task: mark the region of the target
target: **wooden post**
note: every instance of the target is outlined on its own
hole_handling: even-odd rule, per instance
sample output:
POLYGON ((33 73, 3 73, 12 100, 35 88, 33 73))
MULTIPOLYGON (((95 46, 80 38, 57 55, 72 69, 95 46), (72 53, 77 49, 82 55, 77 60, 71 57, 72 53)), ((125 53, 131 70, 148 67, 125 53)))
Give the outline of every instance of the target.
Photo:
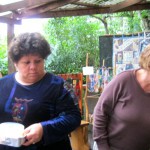
MULTIPOLYGON (((7 46, 8 44, 7 48, 8 47, 11 41, 14 36, 14 24, 7 24, 7 46)), ((16 70, 13 63, 9 57, 8 55, 8 74, 15 72, 16 70)))
MULTIPOLYGON (((89 121, 89 111, 87 99, 88 87, 87 83, 88 85, 88 75, 86 75, 86 86, 84 99, 85 113, 85 120, 88 121, 89 121)), ((86 66, 88 66, 88 58, 89 56, 87 52, 86 59, 86 66)))
POLYGON ((105 59, 103 59, 103 65, 102 65, 104 68, 105 64, 105 59))

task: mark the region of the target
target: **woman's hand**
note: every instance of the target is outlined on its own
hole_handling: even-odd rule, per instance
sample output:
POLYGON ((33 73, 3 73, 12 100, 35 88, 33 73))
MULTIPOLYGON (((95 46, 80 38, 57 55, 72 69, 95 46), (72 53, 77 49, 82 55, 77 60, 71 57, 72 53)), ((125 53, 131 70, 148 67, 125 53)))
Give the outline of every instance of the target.
POLYGON ((40 123, 36 123, 36 124, 31 125, 24 130, 24 134, 26 139, 25 143, 22 145, 27 146, 28 146, 32 144, 34 144, 38 142, 42 139, 43 133, 43 128, 41 124, 40 123))

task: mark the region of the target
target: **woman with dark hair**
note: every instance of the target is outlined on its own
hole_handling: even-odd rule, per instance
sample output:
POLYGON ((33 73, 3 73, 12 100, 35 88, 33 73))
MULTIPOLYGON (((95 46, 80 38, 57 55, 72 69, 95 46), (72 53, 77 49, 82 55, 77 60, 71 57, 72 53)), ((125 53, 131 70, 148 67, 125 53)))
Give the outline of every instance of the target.
POLYGON ((76 99, 75 95, 71 93, 71 91, 65 87, 65 81, 61 78, 45 71, 44 66, 44 62, 45 60, 51 52, 49 43, 46 40, 40 33, 23 33, 14 38, 9 46, 9 56, 13 62, 16 69, 16 72, 8 75, 0 79, 0 123, 7 122, 19 122, 25 126, 24 135, 26 139, 22 146, 17 148, 6 145, 0 145, 0 150, 71 150, 71 146, 68 134, 75 129, 80 125, 81 117, 78 107, 74 102, 76 99))

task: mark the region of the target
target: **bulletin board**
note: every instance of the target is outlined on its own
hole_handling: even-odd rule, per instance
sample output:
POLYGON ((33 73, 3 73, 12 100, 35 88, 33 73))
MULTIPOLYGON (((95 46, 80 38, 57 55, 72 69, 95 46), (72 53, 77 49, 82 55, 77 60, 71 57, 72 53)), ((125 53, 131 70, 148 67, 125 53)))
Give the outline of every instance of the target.
POLYGON ((140 54, 143 50, 150 42, 150 35, 148 31, 147 33, 143 33, 132 35, 123 35, 119 37, 115 37, 114 35, 113 42, 113 65, 115 74, 118 74, 123 71, 133 69, 139 68, 139 66, 138 62, 140 54))
POLYGON ((120 73, 120 72, 131 69, 135 69, 139 67, 138 62, 140 54, 143 50, 150 42, 150 32, 144 32, 140 33, 132 34, 125 35, 127 34, 117 35, 112 35, 100 36, 99 39, 100 57, 100 66, 104 65, 103 64, 103 60, 105 60, 105 67, 112 67, 113 71, 113 76, 120 73))
POLYGON ((113 35, 107 35, 105 36, 100 36, 99 39, 99 43, 100 57, 100 68, 103 64, 103 60, 105 60, 105 67, 112 67, 113 63, 112 65, 113 60, 112 62, 113 50, 113 35))

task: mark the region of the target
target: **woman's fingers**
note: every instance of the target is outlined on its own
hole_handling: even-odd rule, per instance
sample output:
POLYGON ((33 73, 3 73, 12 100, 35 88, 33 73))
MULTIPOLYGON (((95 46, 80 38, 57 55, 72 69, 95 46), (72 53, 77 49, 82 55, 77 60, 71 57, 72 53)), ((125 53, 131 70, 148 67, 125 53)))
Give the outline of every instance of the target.
POLYGON ((25 129, 24 134, 26 138, 26 140, 24 144, 22 145, 26 146, 37 143, 38 142, 42 139, 43 133, 43 129, 41 124, 39 123, 35 124, 34 124, 25 129))

